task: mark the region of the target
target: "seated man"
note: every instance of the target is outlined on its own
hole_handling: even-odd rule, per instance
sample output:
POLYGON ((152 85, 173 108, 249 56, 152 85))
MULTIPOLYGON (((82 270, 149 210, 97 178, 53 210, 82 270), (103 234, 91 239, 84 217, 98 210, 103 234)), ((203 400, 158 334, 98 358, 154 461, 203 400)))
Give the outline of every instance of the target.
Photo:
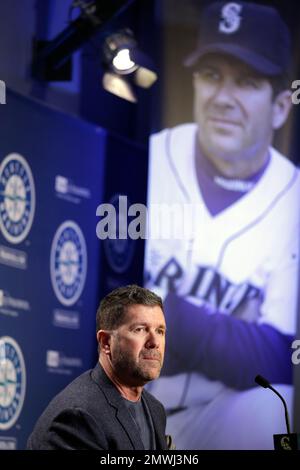
POLYGON ((86 372, 77 378, 53 399, 39 419, 28 441, 28 450, 43 450, 75 449, 83 450, 119 450, 152 449, 163 450, 167 448, 165 429, 166 418, 163 406, 143 388, 145 384, 158 377, 163 363, 165 344, 165 324, 162 301, 156 294, 135 285, 115 289, 102 300, 98 309, 96 322, 99 347, 99 362, 94 369, 86 372))

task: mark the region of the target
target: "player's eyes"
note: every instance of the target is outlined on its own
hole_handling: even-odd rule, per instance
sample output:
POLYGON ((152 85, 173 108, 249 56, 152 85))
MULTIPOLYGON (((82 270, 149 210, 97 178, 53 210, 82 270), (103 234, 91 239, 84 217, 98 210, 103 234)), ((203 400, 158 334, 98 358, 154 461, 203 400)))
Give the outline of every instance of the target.
MULTIPOLYGON (((150 329, 146 326, 136 326, 138 327, 134 327, 133 332, 138 334, 141 333, 146 333, 150 331, 150 329)), ((164 336, 165 334, 165 329, 163 328, 159 328, 154 331, 159 335, 164 336)))
POLYGON ((204 80, 213 82, 221 80, 220 79, 220 73, 216 70, 212 68, 206 67, 208 68, 203 68, 199 70, 196 74, 196 78, 198 77, 204 80))
POLYGON ((137 327, 133 330, 138 333, 141 332, 145 331, 145 327, 141 326, 142 327, 137 327))
POLYGON ((165 330, 163 329, 159 329, 158 331, 157 329, 158 334, 164 336, 165 334, 165 330))
POLYGON ((244 76, 246 77, 241 77, 238 81, 239 86, 243 87, 248 88, 258 89, 260 85, 260 81, 254 77, 248 76, 244 76))

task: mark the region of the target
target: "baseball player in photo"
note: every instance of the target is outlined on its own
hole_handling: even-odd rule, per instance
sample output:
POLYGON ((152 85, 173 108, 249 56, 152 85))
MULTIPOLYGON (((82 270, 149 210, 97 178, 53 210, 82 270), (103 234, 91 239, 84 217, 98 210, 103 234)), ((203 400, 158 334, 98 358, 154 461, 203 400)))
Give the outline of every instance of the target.
MULTIPOLYGON (((290 35, 287 27, 275 9, 261 5, 239 2, 216 2, 203 9, 199 40, 196 49, 185 61, 193 73, 195 123, 183 124, 171 129, 165 129, 151 137, 150 148, 148 207, 150 212, 161 205, 189 209, 189 217, 174 223, 173 229, 180 228, 188 221, 189 228, 184 234, 166 237, 148 235, 145 260, 146 286, 163 296, 167 326, 166 356, 162 376, 149 390, 164 404, 168 412, 167 432, 172 435, 177 449, 273 449, 273 433, 285 432, 284 414, 280 400, 255 386, 254 379, 257 374, 265 375, 285 398, 291 411, 293 394, 292 379, 291 344, 296 330, 297 307, 300 182, 298 169, 287 158, 272 147, 274 132, 286 123, 292 105, 289 77, 291 57, 290 35)), ((167 221, 151 215, 152 233, 159 233, 159 224, 167 221)))

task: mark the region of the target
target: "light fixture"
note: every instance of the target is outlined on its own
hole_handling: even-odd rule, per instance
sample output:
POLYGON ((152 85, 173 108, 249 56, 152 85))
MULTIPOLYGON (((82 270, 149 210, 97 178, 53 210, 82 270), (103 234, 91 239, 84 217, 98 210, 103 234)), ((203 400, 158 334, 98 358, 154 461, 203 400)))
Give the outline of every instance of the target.
POLYGON ((72 54, 91 38, 95 34, 100 30, 105 28, 108 23, 130 7, 135 0, 107 0, 109 1, 97 0, 92 1, 84 0, 73 0, 70 9, 69 25, 53 39, 49 41, 46 41, 35 38, 33 42, 33 51, 31 69, 32 76, 39 81, 66 81, 72 79, 72 54), (79 15, 71 22, 71 14, 74 9, 79 9, 79 15))
MULTIPOLYGON (((100 0, 89 1, 85 0, 73 0, 70 10, 70 14, 75 8, 79 9, 79 14, 72 22, 70 17, 69 25, 54 38, 50 41, 35 39, 33 45, 33 52, 31 68, 32 77, 40 81, 66 81, 72 79, 72 54, 77 50, 97 32, 104 29, 109 22, 127 9, 136 0, 111 0, 104 2, 100 0)), ((105 90, 134 103, 137 101, 132 83, 144 88, 149 88, 157 78, 153 64, 148 56, 141 52, 131 30, 125 29, 110 34, 103 32, 102 50, 104 71, 102 83, 105 90)))
POLYGON ((135 84, 143 88, 150 88, 157 78, 154 65, 149 57, 140 50, 132 31, 129 29, 123 29, 107 36, 103 44, 103 59, 104 71, 102 83, 105 90, 131 102, 136 102, 137 98, 130 80, 135 84))

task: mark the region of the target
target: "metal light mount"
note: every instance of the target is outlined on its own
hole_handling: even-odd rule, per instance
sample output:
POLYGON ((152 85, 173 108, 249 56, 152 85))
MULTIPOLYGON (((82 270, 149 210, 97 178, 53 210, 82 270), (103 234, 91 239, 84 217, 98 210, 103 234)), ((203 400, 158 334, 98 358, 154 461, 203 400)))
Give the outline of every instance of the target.
POLYGON ((39 80, 44 81, 71 80, 71 55, 78 49, 91 37, 110 20, 120 14, 132 4, 135 0, 111 0, 107 1, 99 0, 88 2, 73 2, 73 5, 81 7, 81 14, 74 21, 70 22, 69 26, 51 41, 46 41, 34 40, 32 64, 31 68, 33 77, 39 80))

